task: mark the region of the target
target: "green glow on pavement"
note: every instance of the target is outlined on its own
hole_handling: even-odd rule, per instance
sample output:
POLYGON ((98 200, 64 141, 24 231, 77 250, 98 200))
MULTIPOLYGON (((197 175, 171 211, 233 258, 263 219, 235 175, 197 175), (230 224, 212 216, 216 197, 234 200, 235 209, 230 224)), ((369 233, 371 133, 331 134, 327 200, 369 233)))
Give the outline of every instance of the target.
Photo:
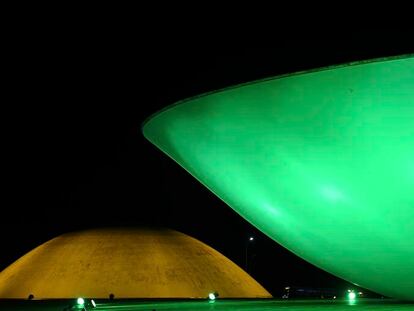
POLYGON ((145 137, 167 154, 242 216, 270 237, 300 257, 331 273, 355 284, 392 297, 414 300, 414 55, 364 62, 259 81, 211 93, 180 102, 160 112, 148 120, 142 129, 145 137))
MULTIPOLYGON (((293 300, 287 299, 279 300, 271 299, 257 300, 253 299, 235 300, 220 299, 213 302, 204 300, 163 301, 139 300, 124 300, 112 301, 104 299, 98 301, 95 308, 91 308, 96 311, 103 310, 116 310, 141 311, 156 310, 199 311, 203 310, 262 311, 286 310, 293 311, 340 311, 349 310, 351 306, 353 311, 404 311, 413 310, 414 304, 399 301, 384 299, 379 300, 371 299, 359 299, 352 302, 347 299, 301 300, 293 300)), ((32 300, 0 301, 0 310, 29 311, 38 311, 77 310, 68 308, 70 302, 66 300, 32 300)))

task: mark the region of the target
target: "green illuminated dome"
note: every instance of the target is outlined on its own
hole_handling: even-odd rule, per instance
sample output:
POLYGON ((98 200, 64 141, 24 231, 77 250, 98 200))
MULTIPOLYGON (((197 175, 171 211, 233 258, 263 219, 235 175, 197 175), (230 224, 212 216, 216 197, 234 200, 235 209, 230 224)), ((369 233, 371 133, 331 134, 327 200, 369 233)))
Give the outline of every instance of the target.
POLYGON ((55 238, 39 246, 16 261, 0 273, 0 299, 9 298, 27 299, 31 294, 36 299, 67 298, 87 297, 92 298, 109 298, 111 293, 115 298, 206 298, 210 292, 218 292, 221 298, 271 298, 270 294, 258 283, 243 270, 223 255, 205 244, 180 232, 164 229, 134 229, 97 229, 65 234, 55 238))
POLYGON ((346 280, 388 296, 414 300, 414 55, 357 63, 268 79, 218 91, 180 102, 160 112, 148 120, 143 128, 144 136, 177 162, 242 216, 286 248, 313 264, 346 280))

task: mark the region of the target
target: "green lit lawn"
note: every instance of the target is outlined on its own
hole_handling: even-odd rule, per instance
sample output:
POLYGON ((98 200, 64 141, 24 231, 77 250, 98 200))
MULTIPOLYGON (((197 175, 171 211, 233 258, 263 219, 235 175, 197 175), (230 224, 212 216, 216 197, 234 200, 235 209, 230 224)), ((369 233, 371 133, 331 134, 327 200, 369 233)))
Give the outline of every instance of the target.
MULTIPOLYGON (((380 310, 384 311, 389 310, 397 311, 404 310, 414 310, 414 303, 400 302, 393 300, 375 300, 367 299, 360 300, 352 304, 346 300, 248 300, 234 300, 216 301, 212 303, 207 301, 160 301, 156 302, 122 301, 108 302, 99 300, 96 308, 87 310, 160 310, 249 310, 253 311, 258 310, 275 310, 298 311, 314 310, 335 311, 350 310, 354 311, 365 310, 380 310)), ((28 310, 32 311, 49 310, 62 310, 69 305, 68 301, 59 302, 55 301, 43 302, 35 301, 31 302, 27 301, 21 302, 0 302, 0 310, 28 310)))

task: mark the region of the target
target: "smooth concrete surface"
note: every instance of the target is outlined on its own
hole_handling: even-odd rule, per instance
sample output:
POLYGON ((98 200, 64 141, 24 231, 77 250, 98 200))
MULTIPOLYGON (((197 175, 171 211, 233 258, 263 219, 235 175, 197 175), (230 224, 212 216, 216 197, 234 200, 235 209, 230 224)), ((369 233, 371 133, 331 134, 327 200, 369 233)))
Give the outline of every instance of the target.
POLYGON ((348 64, 266 79, 220 90, 178 102, 153 115, 143 126, 143 133, 146 138, 185 169, 244 218, 274 240, 298 256, 318 267, 347 281, 383 295, 400 299, 414 300, 414 54, 348 64))

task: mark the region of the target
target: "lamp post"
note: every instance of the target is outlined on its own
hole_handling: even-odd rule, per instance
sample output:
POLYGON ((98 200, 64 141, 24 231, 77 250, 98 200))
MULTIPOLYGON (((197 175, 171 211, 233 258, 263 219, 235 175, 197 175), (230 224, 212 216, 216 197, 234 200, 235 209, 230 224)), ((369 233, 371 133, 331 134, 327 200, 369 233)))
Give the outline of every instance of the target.
POLYGON ((250 244, 254 241, 254 237, 251 236, 247 239, 246 243, 245 252, 245 268, 247 273, 249 273, 248 266, 248 248, 250 244))

